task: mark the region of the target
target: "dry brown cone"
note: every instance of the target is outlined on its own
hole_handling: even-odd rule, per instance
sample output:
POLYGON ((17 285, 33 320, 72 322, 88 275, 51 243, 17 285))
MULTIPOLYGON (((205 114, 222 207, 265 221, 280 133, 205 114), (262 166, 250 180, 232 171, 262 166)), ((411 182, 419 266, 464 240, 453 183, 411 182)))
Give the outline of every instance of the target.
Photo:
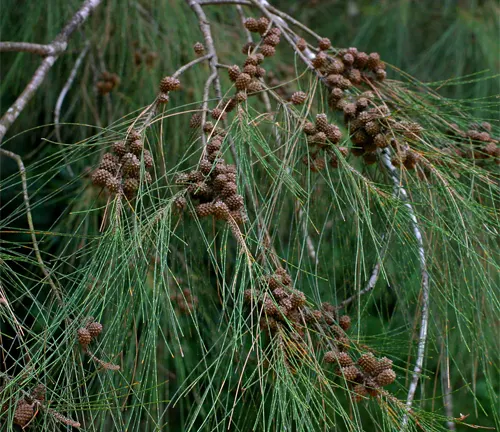
POLYGON ((235 65, 228 67, 228 75, 231 81, 234 82, 236 81, 241 72, 239 66, 235 65))
POLYGON ((160 91, 166 93, 170 91, 172 91, 180 89, 181 85, 180 81, 176 78, 170 77, 171 76, 166 76, 161 80, 160 85, 160 91))
POLYGON ((240 73, 235 81, 235 87, 239 90, 245 90, 251 82, 252 80, 251 76, 245 73, 240 73))
POLYGON ((214 208, 214 207, 213 203, 203 203, 205 204, 200 204, 196 206, 195 211, 196 209, 196 214, 200 217, 206 217, 213 214, 214 208))
POLYGON ((357 362, 360 367, 366 372, 372 375, 377 371, 378 363, 377 359, 375 357, 372 353, 366 353, 361 355, 357 362))
POLYGON ((119 156, 122 156, 127 153, 127 150, 125 142, 121 141, 119 141, 114 143, 112 149, 115 154, 119 156))
POLYGON ((198 42, 196 42, 193 47, 194 52, 198 55, 200 56, 204 54, 205 49, 202 43, 198 42))
POLYGON ((92 341, 92 337, 88 329, 83 327, 78 329, 77 333, 78 341, 82 348, 86 349, 91 342, 92 341))
POLYGON ((389 385, 395 381, 396 377, 396 373, 391 369, 386 369, 376 376, 375 381, 381 387, 389 385))
POLYGON ((244 23, 245 28, 251 32, 259 32, 259 27, 260 29, 259 23, 256 19, 252 18, 248 18, 244 23))
POLYGON ((260 47, 260 49, 261 53, 265 56, 263 57, 270 57, 274 56, 276 51, 274 47, 275 46, 265 44, 260 47))
POLYGON ((169 102, 169 98, 170 98, 169 94, 165 92, 161 92, 158 94, 157 101, 160 104, 165 104, 169 102))
POLYGON ((348 315, 344 315, 339 318, 339 324, 341 328, 345 331, 349 330, 349 329, 351 326, 351 319, 348 315))
POLYGON ((92 182, 94 185, 101 186, 106 186, 107 182, 112 176, 110 172, 106 170, 102 169, 97 169, 92 175, 92 182))
POLYGON ((299 39, 298 39, 296 43, 296 47, 299 51, 303 51, 307 48, 307 44, 305 40, 306 39, 301 38, 299 39))
POLYGON ((300 91, 292 94, 291 100, 292 104, 296 105, 300 105, 304 103, 305 102, 307 98, 307 94, 304 92, 300 91))
POLYGON ((266 32, 268 27, 269 27, 270 22, 269 21, 266 17, 262 17, 258 19, 258 32, 262 35, 266 32))
POLYGON ((13 420, 14 424, 18 425, 24 428, 30 421, 33 417, 34 413, 34 405, 27 402, 23 399, 20 399, 17 404, 13 420))
POLYGON ((319 40, 318 47, 321 50, 327 50, 331 48, 331 41, 327 38, 323 38, 319 40))
POLYGON ((342 367, 340 370, 340 374, 344 376, 344 378, 348 381, 354 381, 357 377, 360 372, 355 366, 348 366, 346 367, 342 367))
POLYGON ((90 334, 93 339, 97 338, 101 333, 103 329, 103 327, 101 323, 95 321, 90 323, 86 326, 86 327, 90 334))
POLYGON ((276 35, 272 34, 269 34, 271 35, 266 36, 263 41, 264 44, 269 45, 274 47, 278 45, 280 42, 280 37, 276 35))
POLYGON ((191 117, 189 124, 189 127, 193 129, 196 129, 200 127, 201 125, 202 120, 202 116, 201 113, 194 113, 191 117))
POLYGON ((327 115, 323 113, 321 113, 316 115, 316 128, 318 131, 326 133, 328 130, 328 122, 327 115))

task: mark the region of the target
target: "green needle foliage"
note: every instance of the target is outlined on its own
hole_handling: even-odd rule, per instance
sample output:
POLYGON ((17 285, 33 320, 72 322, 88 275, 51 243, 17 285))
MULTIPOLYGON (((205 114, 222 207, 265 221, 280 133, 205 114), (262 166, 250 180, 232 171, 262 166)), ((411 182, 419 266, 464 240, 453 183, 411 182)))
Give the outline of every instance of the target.
MULTIPOLYGON (((415 30, 429 18, 423 5, 402 1, 383 4, 378 12, 361 2, 361 13, 371 12, 344 45, 357 45, 359 52, 337 46, 349 23, 339 18, 339 28, 331 28, 331 17, 320 16, 315 29, 308 11, 302 11, 301 24, 259 0, 241 6, 160 0, 133 2, 113 0, 102 3, 79 31, 2 143, 0 282, 0 428, 4 429, 118 431, 322 431, 437 431, 499 428, 498 315, 500 311, 499 209, 498 78, 495 74, 493 4, 444 8, 435 40, 415 30), (60 119, 55 125, 54 107, 80 53, 88 49, 63 102, 60 119), (461 51, 468 34, 464 22, 474 26, 481 49, 461 51), (207 32, 200 9, 207 15, 218 63, 214 62, 207 32), (363 67, 360 51, 380 48, 381 61, 373 55, 363 67), (248 65, 266 69, 265 76, 245 81, 242 73, 256 74, 248 65), (335 42, 318 46, 313 30, 335 42), (10 151, 21 155, 25 168, 21 174, 10 151), (198 41, 205 47, 197 58, 192 46, 198 41), (244 21, 265 14, 274 21, 244 21), (328 68, 340 61, 344 70, 333 73, 328 68), (397 29, 386 37, 376 37, 382 29, 397 29), (241 50, 250 37, 257 45, 241 50), (300 50, 301 36, 310 44, 300 50), (455 70, 448 63, 458 57, 455 70)), ((50 0, 24 11, 6 6, 1 17, 2 40, 51 41, 81 3, 50 0)), ((13 103, 40 61, 32 53, 2 53, 2 112, 13 103)), ((324 4, 317 9, 334 12, 337 6, 324 4)))

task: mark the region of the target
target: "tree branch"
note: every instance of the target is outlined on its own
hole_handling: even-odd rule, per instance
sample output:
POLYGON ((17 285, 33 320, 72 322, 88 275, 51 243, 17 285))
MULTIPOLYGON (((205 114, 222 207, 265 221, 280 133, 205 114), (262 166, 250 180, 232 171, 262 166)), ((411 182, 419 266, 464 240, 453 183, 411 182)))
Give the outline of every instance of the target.
MULTIPOLYGON (((410 411, 412 406, 420 375, 422 371, 427 339, 429 315, 429 290, 429 278, 426 265, 426 256, 423 241, 422 233, 412 205, 409 201, 408 194, 402 184, 397 169, 392 165, 389 150, 386 148, 380 152, 382 163, 393 182, 394 195, 403 201, 409 215, 414 236, 417 242, 421 274, 422 302, 420 330, 417 354, 417 358, 415 364, 406 402, 407 410, 410 411)), ((408 415, 406 412, 401 425, 404 427, 408 424, 408 415)))
POLYGON ((0 42, 0 52, 26 52, 35 54, 43 56, 51 56, 58 55, 63 52, 67 48, 66 44, 62 43, 52 43, 47 45, 25 42, 17 42, 8 41, 4 42, 0 42))
POLYGON ((77 11, 73 17, 49 46, 56 47, 65 47, 59 51, 46 57, 35 72, 31 80, 21 94, 14 103, 7 111, 0 120, 0 143, 1 143, 7 131, 17 118, 29 102, 37 90, 43 82, 48 72, 54 64, 60 55, 66 48, 68 40, 72 34, 88 17, 91 13, 101 2, 101 0, 85 0, 81 8, 77 11))

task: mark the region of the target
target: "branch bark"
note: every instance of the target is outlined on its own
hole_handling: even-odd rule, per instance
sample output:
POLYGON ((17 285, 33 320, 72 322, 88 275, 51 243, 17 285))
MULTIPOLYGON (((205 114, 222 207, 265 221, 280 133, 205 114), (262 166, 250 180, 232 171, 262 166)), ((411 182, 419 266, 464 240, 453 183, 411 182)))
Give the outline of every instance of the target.
MULTIPOLYGON (((392 165, 389 151, 387 148, 380 151, 381 160, 387 172, 393 181, 394 195, 403 201, 409 215, 413 233, 417 243, 418 248, 421 276, 422 302, 420 329, 418 345, 417 356, 410 385, 408 392, 406 405, 409 413, 412 406, 420 375, 422 371, 427 339, 430 301, 430 296, 429 277, 426 264, 426 257, 422 233, 413 207, 409 201, 408 193, 402 185, 397 169, 392 165)), ((406 427, 408 423, 408 413, 403 416, 402 426, 406 427)))
MULTIPOLYGON (((58 47, 59 50, 45 57, 41 64, 35 72, 31 80, 21 94, 0 120, 0 144, 9 128, 14 122, 29 102, 46 77, 48 72, 57 60, 60 54, 65 51, 69 39, 73 32, 88 18, 91 13, 101 2, 101 0, 85 0, 82 6, 56 37, 50 45, 54 50, 58 47)), ((17 46, 23 45, 25 43, 16 43, 17 46)))

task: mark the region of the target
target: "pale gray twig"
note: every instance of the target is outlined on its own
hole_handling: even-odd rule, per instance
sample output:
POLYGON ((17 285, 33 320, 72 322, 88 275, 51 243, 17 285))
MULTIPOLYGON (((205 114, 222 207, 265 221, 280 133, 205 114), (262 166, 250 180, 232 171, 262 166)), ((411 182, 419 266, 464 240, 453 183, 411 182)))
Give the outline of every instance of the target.
MULTIPOLYGON (((397 168, 392 165, 390 154, 387 148, 380 151, 381 161, 387 172, 393 181, 394 195, 402 200, 408 212, 413 233, 417 243, 421 275, 422 299, 421 317, 417 356, 410 385, 408 392, 406 405, 408 412, 411 410, 420 375, 422 371, 427 339, 429 316, 429 306, 430 298, 429 293, 430 289, 429 284, 429 276, 427 270, 425 249, 423 242, 423 236, 413 207, 409 201, 408 193, 403 186, 400 179, 397 168)), ((408 423, 408 413, 403 417, 402 426, 405 427, 408 423)))
POLYGON ((81 8, 75 14, 50 45, 55 46, 64 46, 63 50, 47 56, 44 59, 34 74, 31 80, 23 91, 11 107, 7 111, 0 120, 0 144, 8 129, 14 122, 31 99, 44 80, 48 72, 57 60, 59 56, 66 48, 67 42, 74 31, 88 18, 91 13, 101 2, 101 0, 85 0, 81 8))
POLYGON ((23 42, 15 42, 8 41, 4 42, 0 42, 0 52, 26 52, 35 54, 43 56, 47 56, 49 55, 53 56, 61 53, 66 50, 67 44, 65 43, 53 43, 46 45, 33 43, 23 42))

